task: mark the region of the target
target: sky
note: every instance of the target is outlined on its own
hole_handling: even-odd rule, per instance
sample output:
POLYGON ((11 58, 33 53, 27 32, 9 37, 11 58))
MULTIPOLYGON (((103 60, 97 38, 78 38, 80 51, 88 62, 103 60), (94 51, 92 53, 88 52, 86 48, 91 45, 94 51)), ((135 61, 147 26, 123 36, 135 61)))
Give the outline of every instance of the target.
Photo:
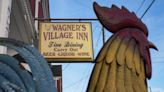
MULTIPOLYGON (((147 25, 149 32, 148 40, 152 42, 158 47, 159 51, 149 50, 152 52, 151 53, 153 72, 151 80, 148 80, 148 82, 149 92, 151 88, 152 92, 164 92, 164 84, 163 86, 164 80, 164 71, 163 73, 164 67, 164 35, 164 13, 163 8, 164 4, 164 0, 155 0, 155 1, 152 6, 145 15, 142 19, 142 21, 147 25)), ((140 18, 152 1, 152 0, 50 0, 50 14, 51 18, 96 18, 96 16, 93 10, 92 4, 95 1, 101 5, 101 6, 105 6, 109 7, 113 4, 117 5, 119 7, 124 6, 128 8, 131 11, 135 12, 138 17, 140 18)), ((94 63, 60 63, 62 64, 63 74, 63 92, 86 92, 86 88, 88 84, 88 81, 94 65, 94 63)), ((94 57, 96 57, 103 44, 102 41, 102 35, 98 35, 103 33, 101 32, 102 26, 98 21, 91 21, 92 23, 93 41, 94 57)), ((111 35, 112 34, 106 31, 105 32, 105 38, 108 39, 111 35)))

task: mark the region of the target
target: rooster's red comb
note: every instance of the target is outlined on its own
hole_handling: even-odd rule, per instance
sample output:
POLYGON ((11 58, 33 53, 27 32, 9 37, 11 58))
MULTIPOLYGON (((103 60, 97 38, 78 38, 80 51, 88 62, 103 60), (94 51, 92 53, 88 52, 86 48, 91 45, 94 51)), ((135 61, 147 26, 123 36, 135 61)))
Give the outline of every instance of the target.
POLYGON ((132 13, 128 11, 125 7, 121 6, 123 7, 121 9, 114 5, 113 4, 111 8, 103 7, 99 6, 95 1, 93 5, 94 9, 94 10, 98 18, 104 27, 109 31, 113 33, 115 33, 121 29, 129 27, 136 28, 140 29, 147 37, 148 35, 148 33, 147 28, 143 22, 138 18, 137 17, 133 11, 132 13))

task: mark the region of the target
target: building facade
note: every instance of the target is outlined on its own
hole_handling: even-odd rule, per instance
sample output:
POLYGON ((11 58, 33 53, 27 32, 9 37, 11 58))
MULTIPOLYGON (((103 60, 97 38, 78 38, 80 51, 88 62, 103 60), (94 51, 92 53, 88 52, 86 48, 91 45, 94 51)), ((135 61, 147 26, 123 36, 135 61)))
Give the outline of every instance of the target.
MULTIPOLYGON (((22 41, 35 47, 36 48, 38 48, 39 38, 39 20, 37 20, 35 19, 41 18, 46 19, 50 18, 49 4, 49 0, 0 0, 0 37, 10 38, 22 41)), ((0 46, 0 54, 7 54, 13 56, 17 54, 15 51, 6 47, 0 46)), ((58 92, 62 92, 62 85, 61 76, 54 76, 55 83, 54 86, 56 85, 58 92)), ((29 67, 26 65, 24 65, 24 67, 29 67)))
MULTIPOLYGON (((0 0, 0 37, 12 38, 13 39, 19 40, 32 45, 36 47, 37 49, 38 45, 38 41, 39 39, 38 34, 39 36, 38 25, 39 21, 34 19, 37 18, 48 18, 50 17, 49 8, 49 0, 0 0)), ((6 48, 7 47, 0 47, 0 53, 6 53, 11 55, 15 54, 15 52, 11 50, 6 48)))
MULTIPOLYGON (((9 29, 10 21, 11 7, 12 0, 0 0, 0 37, 8 37, 8 34, 10 30, 9 29)), ((7 48, 2 46, 0 46, 0 53, 6 53, 7 52, 7 48)))
POLYGON ((57 90, 57 92, 62 92, 62 65, 58 64, 54 64, 56 65, 51 65, 51 69, 54 77, 55 83, 57 90))
MULTIPOLYGON (((50 18, 49 4, 49 0, 0 0, 0 37, 10 38, 22 41, 35 47, 36 48, 38 48, 39 38, 39 20, 37 20, 35 19, 41 18, 46 19, 50 18)), ((6 47, 0 46, 0 54, 7 54, 13 56, 17 54, 15 51, 6 47)), ((58 92, 62 92, 62 85, 61 77, 59 76, 54 76, 55 83, 54 86, 56 85, 58 92)), ((25 64, 24 67, 28 68, 27 64, 26 66, 25 64)))

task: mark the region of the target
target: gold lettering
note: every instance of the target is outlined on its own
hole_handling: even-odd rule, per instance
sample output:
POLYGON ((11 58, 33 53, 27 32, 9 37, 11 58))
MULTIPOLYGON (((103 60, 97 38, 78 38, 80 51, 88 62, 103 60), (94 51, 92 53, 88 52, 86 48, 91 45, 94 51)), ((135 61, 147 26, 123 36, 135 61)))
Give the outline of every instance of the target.
POLYGON ((88 41, 88 33, 86 32, 77 32, 76 34, 76 38, 79 39, 88 41))

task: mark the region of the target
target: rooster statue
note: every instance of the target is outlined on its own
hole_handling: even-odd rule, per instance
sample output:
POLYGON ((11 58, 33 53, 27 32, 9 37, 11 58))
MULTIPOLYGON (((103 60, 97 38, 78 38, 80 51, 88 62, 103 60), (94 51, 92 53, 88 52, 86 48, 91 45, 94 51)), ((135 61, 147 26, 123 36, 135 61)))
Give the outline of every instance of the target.
POLYGON ((153 48, 157 50, 157 49, 152 43, 147 40, 148 32, 146 25, 132 12, 132 13, 128 11, 125 7, 122 7, 121 9, 114 5, 113 4, 111 8, 103 7, 99 6, 96 2, 93 4, 94 10, 99 20, 104 27, 109 31, 113 33, 113 35, 107 41, 99 53, 97 58, 96 59, 96 63, 93 70, 89 83, 87 90, 87 92, 147 92, 147 78, 150 79, 152 74, 152 69, 150 55, 149 48, 153 48))

